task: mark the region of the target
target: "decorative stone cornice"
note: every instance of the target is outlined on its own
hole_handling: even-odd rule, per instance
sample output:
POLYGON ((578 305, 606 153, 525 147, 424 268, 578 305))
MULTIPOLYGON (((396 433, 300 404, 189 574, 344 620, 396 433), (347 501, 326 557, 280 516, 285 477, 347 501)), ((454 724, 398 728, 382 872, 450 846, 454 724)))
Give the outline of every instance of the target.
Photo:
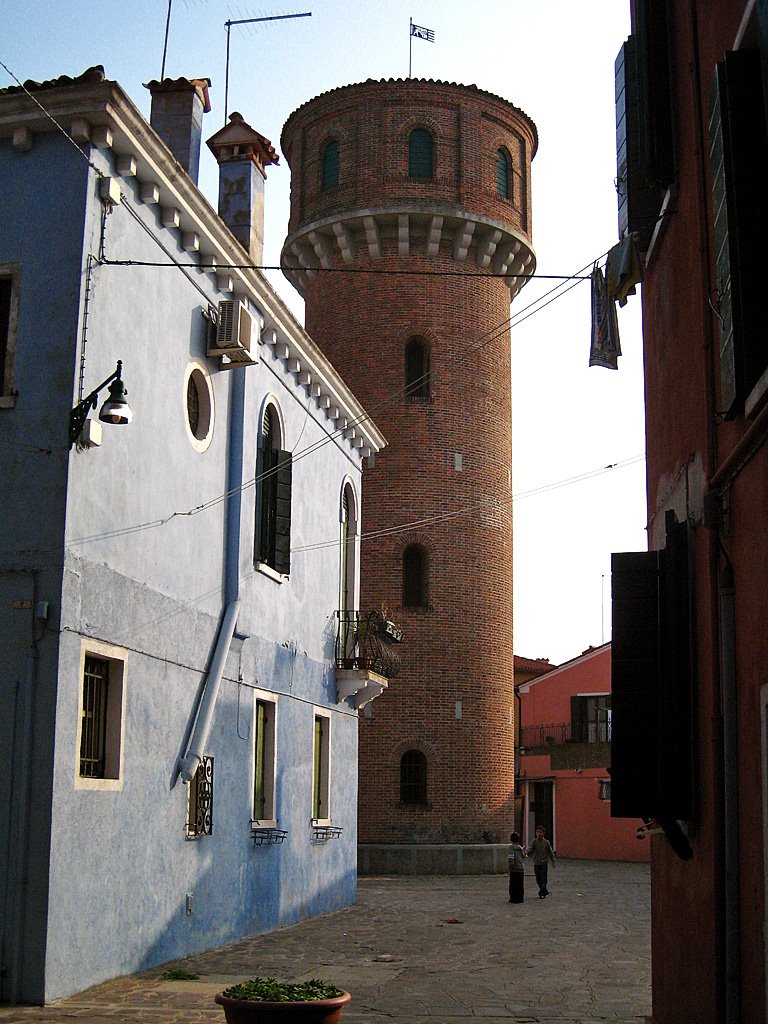
POLYGON ((535 271, 536 261, 532 247, 523 234, 503 222, 452 207, 397 206, 350 210, 304 225, 287 238, 281 254, 281 266, 284 274, 303 297, 308 281, 322 269, 330 269, 335 255, 351 266, 362 252, 371 260, 381 259, 385 250, 402 258, 415 257, 436 258, 446 240, 451 247, 454 261, 461 267, 466 267, 467 274, 492 274, 503 278, 509 288, 511 301, 535 271))

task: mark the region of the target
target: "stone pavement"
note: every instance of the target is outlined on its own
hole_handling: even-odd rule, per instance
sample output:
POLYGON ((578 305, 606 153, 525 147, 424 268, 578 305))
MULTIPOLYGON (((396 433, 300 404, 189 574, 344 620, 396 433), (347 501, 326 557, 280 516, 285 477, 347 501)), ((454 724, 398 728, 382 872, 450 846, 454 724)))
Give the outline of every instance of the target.
POLYGON ((354 1000, 342 1013, 342 1024, 468 1024, 469 1019, 488 1024, 644 1024, 650 1013, 650 883, 648 865, 561 860, 550 874, 551 898, 539 901, 530 867, 526 873, 526 901, 521 906, 507 903, 507 876, 361 877, 356 906, 139 974, 111 981, 47 1007, 0 1008, 0 1024, 116 1024, 224 1024, 223 1012, 213 1001, 214 992, 257 973, 292 981, 319 977, 351 991, 354 1000), (162 972, 172 965, 200 974, 197 981, 165 981, 162 972))

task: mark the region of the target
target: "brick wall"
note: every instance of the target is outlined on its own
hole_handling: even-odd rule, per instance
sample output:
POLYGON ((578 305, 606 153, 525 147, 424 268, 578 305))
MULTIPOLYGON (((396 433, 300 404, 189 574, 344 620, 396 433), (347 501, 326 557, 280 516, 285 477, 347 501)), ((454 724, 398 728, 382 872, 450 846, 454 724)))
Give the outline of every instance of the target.
MULTIPOLYGON (((320 273, 309 281, 306 294, 306 328, 360 399, 390 442, 363 479, 362 609, 385 607, 405 631, 401 672, 360 723, 359 839, 363 842, 466 842, 504 839, 513 825, 513 741, 511 419, 509 289, 500 278, 478 276, 474 258, 458 265, 447 238, 432 258, 415 245, 407 257, 398 255, 397 238, 384 232, 378 259, 358 245, 351 273, 320 273), (412 541, 423 545, 429 560, 429 608, 402 608, 402 553, 412 541), (422 749, 428 761, 428 805, 408 808, 399 803, 399 758, 410 748, 422 749), (428 400, 404 396, 404 346, 414 334, 428 339, 432 390, 428 400), (368 540, 364 535, 405 525, 408 529, 368 540)), ((505 102, 473 88, 414 81, 372 83, 336 90, 304 105, 288 121, 281 140, 292 170, 291 232, 323 217, 380 207, 448 205, 508 224, 527 237, 530 216, 529 166, 536 130, 526 116, 505 102), (407 180, 407 137, 412 127, 428 127, 435 135, 435 181, 407 180), (320 191, 320 152, 329 138, 340 140, 341 165, 339 189, 320 191), (512 153, 516 185, 511 202, 496 195, 495 153, 502 144, 512 153)), ((340 253, 334 253, 331 270, 345 269, 340 253)))

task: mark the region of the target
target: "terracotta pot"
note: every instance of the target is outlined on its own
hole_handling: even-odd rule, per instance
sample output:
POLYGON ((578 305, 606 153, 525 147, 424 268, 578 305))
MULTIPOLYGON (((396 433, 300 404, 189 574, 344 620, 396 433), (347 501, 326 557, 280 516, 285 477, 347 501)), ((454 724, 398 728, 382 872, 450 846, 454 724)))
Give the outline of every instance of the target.
POLYGON ((294 1024, 338 1024, 344 1006, 351 1001, 351 994, 345 991, 339 996, 323 1000, 291 1001, 277 1001, 238 1000, 227 997, 221 992, 215 996, 215 1002, 221 1005, 224 1009, 227 1024, 294 1024))

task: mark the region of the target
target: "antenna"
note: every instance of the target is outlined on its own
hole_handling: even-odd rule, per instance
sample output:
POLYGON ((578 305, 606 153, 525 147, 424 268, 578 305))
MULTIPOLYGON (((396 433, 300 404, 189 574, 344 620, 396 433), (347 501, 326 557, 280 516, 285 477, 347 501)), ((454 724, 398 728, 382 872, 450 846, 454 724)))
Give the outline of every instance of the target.
POLYGON ((165 77, 165 69, 168 45, 169 29, 170 28, 171 12, 173 0, 168 0, 168 7, 165 32, 164 45, 160 80, 163 81, 165 77))
MULTIPOLYGON (((231 26, 237 25, 271 21, 292 19, 312 16, 311 12, 304 13, 231 20, 227 20, 225 24, 227 35, 226 58, 225 85, 225 101, 224 120, 226 124, 228 112, 228 95, 229 75, 230 53, 230 44, 231 26)), ((170 16, 170 4, 173 0, 169 0, 169 18, 170 16)))

